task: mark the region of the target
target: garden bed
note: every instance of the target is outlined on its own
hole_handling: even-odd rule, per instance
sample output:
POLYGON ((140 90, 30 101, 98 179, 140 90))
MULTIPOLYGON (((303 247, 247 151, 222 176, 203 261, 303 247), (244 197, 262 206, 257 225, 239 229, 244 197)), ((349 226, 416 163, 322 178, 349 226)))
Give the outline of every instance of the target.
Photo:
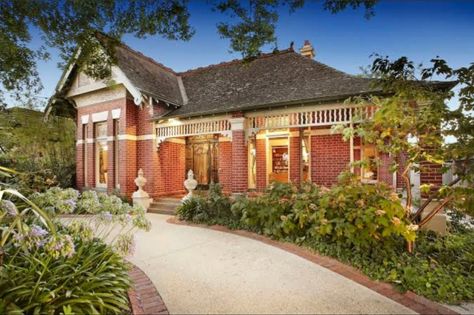
POLYGON ((350 265, 374 280, 389 283, 401 292, 411 292, 437 302, 453 304, 474 301, 474 278, 472 274, 474 263, 474 230, 460 223, 460 219, 453 215, 449 227, 449 233, 444 237, 431 232, 419 231, 416 222, 411 221, 401 203, 399 196, 383 184, 365 185, 349 174, 341 177, 339 184, 328 189, 308 183, 297 186, 289 184, 273 183, 261 196, 254 198, 241 196, 233 200, 224 195, 216 184, 211 186, 207 197, 197 196, 183 203, 176 211, 179 219, 195 223, 226 226, 231 229, 253 232, 278 241, 287 242, 350 265), (406 249, 407 242, 414 242, 414 250, 410 254, 406 249))

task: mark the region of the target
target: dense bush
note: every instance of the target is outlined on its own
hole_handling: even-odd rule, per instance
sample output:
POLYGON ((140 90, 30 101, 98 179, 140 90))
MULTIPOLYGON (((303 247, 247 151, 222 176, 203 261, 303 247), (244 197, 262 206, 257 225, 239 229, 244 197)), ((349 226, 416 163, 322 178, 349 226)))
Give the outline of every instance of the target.
POLYGON ((30 199, 35 203, 49 212, 57 214, 95 214, 107 212, 114 215, 133 213, 139 211, 137 208, 132 206, 116 195, 108 195, 105 193, 98 193, 95 191, 86 191, 81 194, 76 190, 70 188, 68 189, 64 189, 57 187, 55 187, 41 193, 35 193, 30 196, 30 199))
POLYGON ((49 213, 15 190, 0 190, 0 313, 37 314, 90 314, 121 314, 129 312, 127 293, 130 283, 128 272, 129 267, 124 258, 134 252, 134 232, 138 229, 150 230, 150 223, 145 217, 145 211, 141 208, 132 208, 128 204, 124 205, 118 197, 88 193, 84 198, 76 190, 55 188, 42 193, 32 195, 41 205, 49 208, 49 213), (64 223, 54 217, 54 213, 74 213, 77 209, 77 205, 86 200, 98 201, 93 211, 96 215, 64 220, 64 223))
POLYGON ((450 234, 444 237, 437 235, 432 232, 419 232, 417 237, 415 254, 410 254, 405 251, 401 240, 393 240, 398 242, 398 246, 375 246, 369 249, 362 250, 346 244, 325 242, 312 238, 305 241, 303 245, 312 249, 321 254, 334 257, 341 261, 348 263, 356 267, 374 279, 390 282, 402 290, 411 290, 419 294, 438 301, 453 303, 464 301, 470 301, 474 299, 474 279, 472 275, 474 271, 474 231, 470 230, 460 234, 450 234))
POLYGON ((304 182, 299 188, 291 184, 273 183, 262 195, 255 198, 238 197, 231 203, 219 203, 219 207, 230 207, 219 211, 220 217, 215 217, 213 198, 198 196, 185 203, 177 213, 181 219, 202 223, 227 225, 231 228, 242 228, 280 240, 293 242, 355 266, 371 277, 395 284, 402 290, 410 290, 436 300, 451 302, 470 300, 474 298, 474 231, 468 228, 461 228, 457 218, 452 234, 443 237, 430 233, 418 232, 415 254, 408 254, 405 249, 406 240, 415 240, 417 226, 409 223, 398 196, 383 184, 370 185, 362 183, 349 174, 342 174, 338 185, 329 189, 304 182))
POLYGON ((231 202, 229 198, 223 194, 221 185, 212 183, 209 188, 208 194, 204 196, 200 195, 196 195, 185 201, 183 203, 177 210, 177 215, 182 219, 191 221, 197 223, 205 222, 211 224, 227 224, 236 219, 236 218, 231 211, 231 202))
POLYGON ((75 123, 72 119, 51 116, 45 122, 43 112, 23 108, 16 107, 5 110, 0 110, 0 165, 15 169, 19 173, 7 180, 11 186, 26 195, 36 192, 42 192, 54 186, 69 187, 74 186, 75 174, 75 123))
MULTIPOLYGON (((129 267, 122 257, 113 251, 111 247, 97 239, 91 239, 85 240, 80 237, 74 237, 74 246, 69 248, 69 254, 53 256, 48 251, 47 243, 32 250, 25 250, 21 248, 10 248, 7 252, 3 265, 0 269, 0 314, 18 310, 20 313, 35 314, 58 314, 62 312, 72 314, 104 314, 108 313, 121 314, 129 309, 127 291, 130 286, 130 280, 128 274, 129 267)), ((56 248, 62 247, 57 243, 56 248)), ((63 248, 67 248, 64 243, 63 248)))
POLYGON ((359 247, 367 248, 379 243, 387 246, 397 235, 409 240, 415 239, 415 231, 417 227, 409 224, 397 195, 391 192, 389 188, 382 184, 368 185, 361 183, 348 174, 343 175, 338 185, 329 190, 306 183, 299 188, 291 184, 273 183, 263 195, 252 200, 239 200, 232 206, 235 211, 240 208, 242 214, 241 221, 246 225, 254 228, 259 232, 275 238, 301 241, 309 237, 315 238, 331 242, 340 242, 359 247))

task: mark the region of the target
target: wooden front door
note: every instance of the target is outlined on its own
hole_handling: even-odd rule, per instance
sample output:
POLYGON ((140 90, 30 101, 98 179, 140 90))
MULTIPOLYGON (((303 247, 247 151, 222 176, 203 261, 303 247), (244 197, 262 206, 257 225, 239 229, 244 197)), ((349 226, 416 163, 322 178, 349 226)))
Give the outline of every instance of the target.
POLYGON ((186 140, 186 172, 190 169, 192 169, 199 186, 202 188, 207 188, 211 182, 218 183, 218 135, 206 135, 204 136, 198 136, 188 137, 186 140))

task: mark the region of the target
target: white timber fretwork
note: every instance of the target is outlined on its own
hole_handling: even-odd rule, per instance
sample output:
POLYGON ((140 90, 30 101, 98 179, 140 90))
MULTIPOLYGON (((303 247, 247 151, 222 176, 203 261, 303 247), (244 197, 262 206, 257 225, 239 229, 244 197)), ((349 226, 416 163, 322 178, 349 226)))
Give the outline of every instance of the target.
MULTIPOLYGON (((321 126, 329 126, 337 124, 348 124, 357 120, 368 119, 372 117, 375 111, 375 106, 358 106, 341 104, 323 106, 319 105, 296 108, 292 108, 264 111, 257 111, 245 114, 244 128, 246 132, 247 137, 261 130, 321 126)), ((219 134, 232 139, 232 125, 230 116, 220 116, 216 117, 183 120, 175 119, 171 119, 165 122, 160 122, 155 125, 156 132, 157 146, 167 138, 171 138, 211 134, 219 134)))
POLYGON ((230 138, 232 135, 231 124, 227 117, 223 117, 219 118, 200 119, 186 120, 178 120, 172 119, 165 123, 156 124, 156 131, 157 145, 159 146, 161 142, 168 138, 192 136, 210 134, 222 134, 222 135, 230 138))
POLYGON ((375 107, 369 106, 359 107, 348 105, 341 105, 339 106, 331 106, 292 110, 279 111, 257 112, 248 114, 248 127, 253 132, 260 130, 269 129, 290 128, 297 127, 328 126, 338 124, 352 123, 354 118, 363 119, 371 118, 375 110, 375 107))

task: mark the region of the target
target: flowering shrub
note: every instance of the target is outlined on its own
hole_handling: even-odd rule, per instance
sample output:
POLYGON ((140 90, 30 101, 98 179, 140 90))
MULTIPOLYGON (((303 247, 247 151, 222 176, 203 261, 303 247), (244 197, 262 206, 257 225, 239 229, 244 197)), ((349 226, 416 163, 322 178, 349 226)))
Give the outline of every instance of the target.
POLYGON ((414 241, 416 234, 417 226, 410 224, 404 209, 397 195, 384 184, 368 185, 362 183, 351 174, 343 174, 339 184, 326 192, 322 192, 319 199, 313 201, 314 203, 312 214, 307 217, 312 221, 309 233, 314 237, 328 239, 335 242, 342 242, 361 247, 367 248, 378 243, 388 246, 395 237, 402 237, 408 241, 414 241))
POLYGON ((128 274, 129 267, 127 262, 110 247, 100 240, 80 240, 78 235, 71 231, 64 230, 62 239, 58 238, 55 242, 33 251, 29 251, 9 249, 0 272, 0 314, 15 312, 19 314, 58 314, 62 313, 75 314, 123 314, 129 312, 127 289, 131 286, 128 274), (71 245, 75 247, 75 252, 71 251, 71 245), (56 255, 51 255, 50 251, 56 252, 56 255))
POLYGON ((30 200, 47 211, 51 213, 57 213, 68 214, 72 213, 76 211, 77 201, 79 196, 79 192, 71 188, 63 189, 58 187, 54 187, 49 189, 42 193, 35 193, 30 196, 30 200))
POLYGON ((14 190, 0 190, 0 313, 54 314, 65 313, 69 314, 104 313, 118 314, 129 313, 127 291, 130 286, 128 271, 129 267, 123 257, 134 253, 134 233, 137 229, 150 230, 150 222, 146 219, 144 209, 140 207, 132 207, 114 196, 110 197, 92 192, 81 195, 73 189, 64 189, 54 188, 43 193, 36 193, 31 196, 41 207, 14 190), (63 213, 78 213, 79 211, 98 214, 93 216, 53 220, 50 214, 63 213), (49 211, 43 211, 42 207, 46 207, 49 211), (85 208, 87 204, 94 207, 85 208))
POLYGON ((49 212, 57 214, 96 214, 106 212, 116 215, 136 212, 138 210, 115 195, 108 195, 105 193, 98 193, 95 191, 85 191, 81 194, 76 190, 70 188, 68 189, 62 189, 58 187, 55 187, 43 193, 35 193, 29 197, 32 201, 49 212))
POLYGON ((366 248, 378 243, 389 245, 393 238, 399 236, 409 240, 414 240, 417 226, 409 224, 404 210, 397 195, 383 184, 371 185, 363 184, 348 175, 344 175, 339 184, 331 189, 323 188, 307 183, 298 188, 292 184, 273 183, 263 195, 254 199, 238 200, 231 208, 235 210, 240 208, 242 223, 258 232, 275 238, 302 241, 307 238, 313 237, 332 242, 342 242, 366 248))

